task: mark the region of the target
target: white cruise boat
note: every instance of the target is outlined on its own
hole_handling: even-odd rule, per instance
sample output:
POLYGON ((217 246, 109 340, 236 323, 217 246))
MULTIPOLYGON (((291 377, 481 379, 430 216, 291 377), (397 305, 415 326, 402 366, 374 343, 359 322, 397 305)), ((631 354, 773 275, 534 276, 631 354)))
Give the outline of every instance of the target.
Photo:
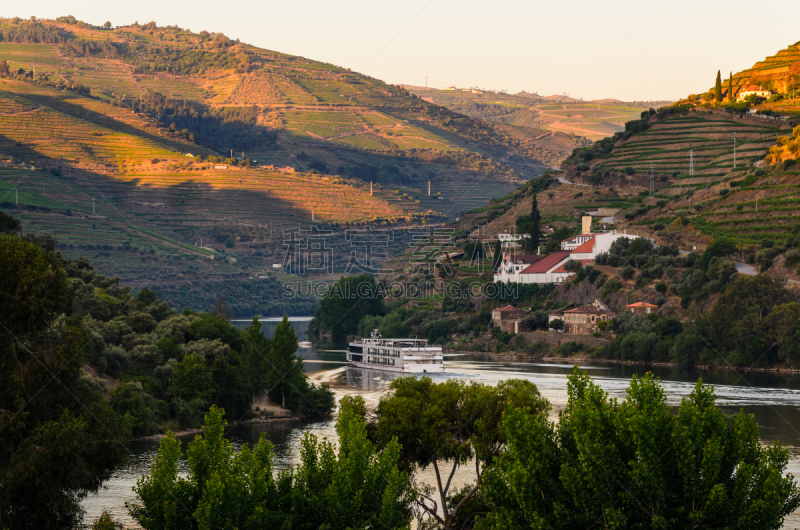
POLYGON ((443 373, 444 369, 442 349, 440 346, 428 346, 427 339, 388 339, 382 338, 378 330, 374 330, 370 338, 350 343, 347 350, 347 360, 357 367, 362 368, 404 373, 443 373))

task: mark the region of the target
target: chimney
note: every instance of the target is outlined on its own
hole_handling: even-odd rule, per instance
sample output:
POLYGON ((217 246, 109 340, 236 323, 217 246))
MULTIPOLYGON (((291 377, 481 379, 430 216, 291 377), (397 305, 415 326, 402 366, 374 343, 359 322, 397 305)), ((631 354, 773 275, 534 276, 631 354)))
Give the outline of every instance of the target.
POLYGON ((592 223, 592 217, 590 216, 583 216, 582 219, 582 234, 589 234, 591 233, 592 223))

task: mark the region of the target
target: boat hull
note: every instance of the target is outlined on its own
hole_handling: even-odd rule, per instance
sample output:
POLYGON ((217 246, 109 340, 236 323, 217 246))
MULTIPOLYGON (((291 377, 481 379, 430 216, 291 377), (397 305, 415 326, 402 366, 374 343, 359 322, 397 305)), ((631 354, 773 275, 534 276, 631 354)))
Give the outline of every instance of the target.
POLYGON ((352 361, 353 366, 364 369, 377 370, 399 373, 444 373, 444 364, 439 365, 435 364, 431 365, 416 365, 394 366, 383 365, 352 361))

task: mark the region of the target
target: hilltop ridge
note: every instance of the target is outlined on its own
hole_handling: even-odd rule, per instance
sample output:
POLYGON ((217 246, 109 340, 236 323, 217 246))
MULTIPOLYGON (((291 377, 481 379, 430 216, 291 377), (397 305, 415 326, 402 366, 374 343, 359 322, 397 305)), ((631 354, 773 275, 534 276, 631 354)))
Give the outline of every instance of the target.
MULTIPOLYGON (((505 193, 563 159, 579 142, 568 139, 553 141, 539 134, 465 116, 422 100, 400 88, 337 66, 258 48, 218 33, 196 32, 149 23, 113 28, 94 27, 68 16, 53 20, 0 19, 0 204, 22 220, 28 231, 55 233, 61 249, 67 256, 89 255, 101 273, 121 276, 126 286, 151 286, 174 305, 206 310, 218 295, 236 300, 235 314, 248 316, 256 312, 307 313, 314 301, 285 301, 250 282, 259 277, 288 281, 283 230, 317 223, 337 234, 361 225, 404 227, 445 220, 505 193)), ((393 252, 407 244, 402 231, 389 250, 393 252)), ((333 277, 343 272, 347 260, 337 260, 333 277)), ((337 252, 344 252, 349 242, 336 243, 337 252)))

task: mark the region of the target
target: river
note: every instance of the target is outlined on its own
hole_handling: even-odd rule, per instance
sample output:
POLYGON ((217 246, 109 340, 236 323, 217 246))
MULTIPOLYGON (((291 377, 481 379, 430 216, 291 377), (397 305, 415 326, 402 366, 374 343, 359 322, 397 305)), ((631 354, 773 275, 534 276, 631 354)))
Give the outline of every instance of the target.
MULTIPOLYGON (((800 478, 800 375, 772 373, 738 373, 731 371, 700 371, 675 368, 654 367, 648 369, 661 378, 670 405, 679 405, 681 398, 690 393, 699 377, 715 387, 718 407, 729 413, 736 413, 741 409, 753 414, 760 427, 763 442, 779 441, 790 451, 789 472, 800 478)), ((435 381, 456 378, 493 384, 506 379, 518 378, 532 381, 553 406, 553 417, 566 406, 566 379, 573 369, 571 364, 497 362, 478 356, 455 356, 446 358, 446 373, 431 376, 435 381)), ((338 399, 347 394, 361 394, 370 405, 375 405, 396 375, 348 367, 344 360, 343 345, 315 345, 310 348, 298 350, 298 356, 303 357, 305 368, 315 379, 329 381, 338 399)), ((95 519, 105 510, 127 526, 136 527, 125 509, 125 502, 135 501, 132 489, 138 478, 148 471, 159 442, 127 442, 129 457, 98 493, 90 496, 83 503, 87 524, 95 519)), ((236 444, 254 444, 262 434, 274 444, 276 468, 282 469, 298 461, 301 437, 307 432, 335 441, 334 419, 312 421, 296 421, 242 426, 230 429, 226 436, 236 444)), ((641 367, 587 363, 581 367, 614 398, 623 399, 631 376, 646 371, 641 367)), ((299 340, 306 339, 309 318, 292 318, 299 340)), ((787 519, 784 529, 800 529, 800 509, 787 519)), ((262 319, 264 333, 271 336, 279 319, 262 319)), ((467 470, 459 477, 459 484, 474 481, 473 471, 467 470)), ((248 326, 248 322, 233 322, 240 327, 248 326)), ((184 447, 193 436, 183 438, 184 447)))

